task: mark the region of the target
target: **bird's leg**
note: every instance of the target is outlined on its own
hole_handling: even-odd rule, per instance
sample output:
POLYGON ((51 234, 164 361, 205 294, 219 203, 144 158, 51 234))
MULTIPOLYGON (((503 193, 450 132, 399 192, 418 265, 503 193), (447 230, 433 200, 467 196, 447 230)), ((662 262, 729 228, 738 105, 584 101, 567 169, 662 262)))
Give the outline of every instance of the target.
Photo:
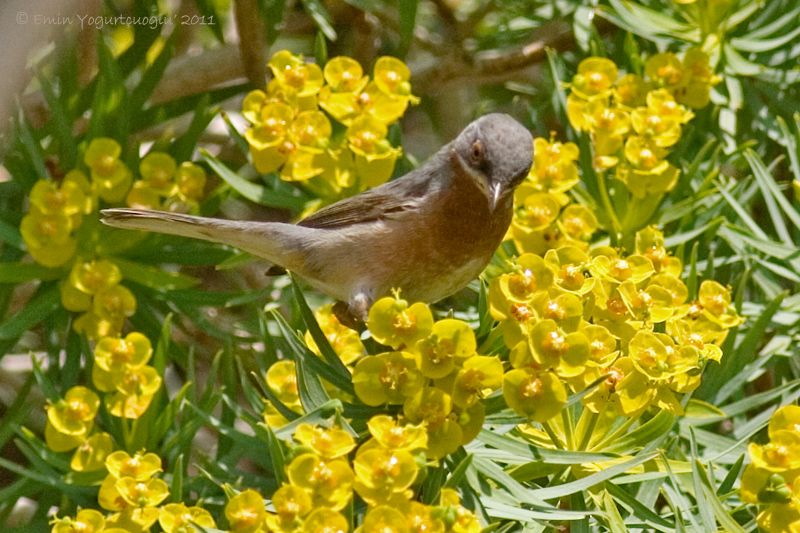
POLYGON ((352 314, 351 310, 348 304, 338 300, 333 306, 332 311, 333 313, 341 324, 355 331, 360 332, 365 329, 365 322, 352 314))
POLYGON ((360 332, 364 330, 368 315, 371 300, 364 292, 359 292, 352 297, 348 303, 340 301, 333 305, 333 313, 342 324, 352 329, 360 332))

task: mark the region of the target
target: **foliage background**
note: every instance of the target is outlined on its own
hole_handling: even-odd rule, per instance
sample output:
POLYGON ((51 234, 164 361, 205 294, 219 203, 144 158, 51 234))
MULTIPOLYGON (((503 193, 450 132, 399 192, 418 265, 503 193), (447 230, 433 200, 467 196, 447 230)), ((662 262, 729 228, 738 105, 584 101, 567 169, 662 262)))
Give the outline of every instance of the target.
MULTIPOLYGON (((681 180, 650 220, 663 228, 669 249, 693 271, 732 287, 736 309, 747 320, 725 341, 723 364, 708 367, 694 396, 705 407, 662 427, 633 435, 625 452, 638 461, 653 453, 680 462, 680 471, 628 472, 623 468, 600 477, 574 478, 569 467, 599 459, 576 452, 553 453, 515 440, 486 442, 452 456, 433 472, 422 492, 428 499, 444 483, 461 488, 466 504, 501 530, 540 530, 557 525, 575 530, 755 530, 756 507, 741 504, 737 489, 749 441, 766 442, 766 423, 777 406, 794 402, 800 392, 797 360, 800 317, 800 209, 792 181, 800 179, 800 119, 797 115, 800 5, 792 0, 606 1, 367 1, 200 0, 179 2, 88 2, 75 13, 170 14, 213 17, 214 24, 84 28, 55 24, 47 41, 27 49, 27 67, 15 70, 21 88, 11 124, 5 124, 0 172, 0 414, 0 518, 16 531, 44 531, 53 505, 67 514, 92 503, 95 489, 67 477, 64 458, 47 450, 42 441, 45 402, 85 379, 91 346, 71 330, 72 315, 60 307, 52 280, 59 276, 26 261, 19 227, 32 184, 42 176, 63 174, 76 163, 81 142, 104 134, 124 144, 123 159, 136 168, 138 144, 150 144, 205 164, 211 183, 201 211, 241 219, 287 219, 297 215, 308 193, 269 177, 254 190, 220 173, 213 160, 256 180, 241 144, 221 115, 243 130, 238 114, 246 91, 263 87, 270 53, 285 48, 319 59, 348 54, 367 66, 384 53, 403 58, 410 67, 412 90, 422 100, 389 135, 405 152, 394 173, 399 176, 452 137, 475 116, 500 109, 520 118, 535 136, 574 141, 582 148, 581 175, 592 174, 588 139, 567 126, 564 85, 587 55, 608 56, 627 71, 641 72, 645 56, 703 45, 722 80, 712 90, 712 102, 688 124, 671 158, 683 171, 681 180), (117 58, 112 49, 132 38, 132 45, 117 58), (163 43, 160 54, 147 53, 156 41, 163 43), (491 488, 482 494, 474 488, 489 480, 491 488)), ((273 443, 257 427, 259 392, 250 372, 262 373, 276 352, 291 347, 292 338, 262 306, 282 310, 290 329, 304 329, 303 305, 284 278, 264 279, 261 265, 245 264, 230 248, 154 237, 123 252, 127 260, 145 266, 131 277, 140 307, 130 323, 157 344, 155 365, 163 370, 169 393, 159 398, 162 432, 143 433, 136 439, 164 458, 173 483, 182 480, 181 494, 198 496, 219 509, 225 500, 217 482, 243 478, 244 486, 275 487, 273 443), (174 395, 183 383, 190 383, 183 402, 174 395), (160 265, 167 252, 174 267, 165 272, 160 265)), ((479 285, 435 307, 441 312, 453 306, 467 318, 477 317, 479 285)), ((309 293, 312 309, 323 302, 309 293)))

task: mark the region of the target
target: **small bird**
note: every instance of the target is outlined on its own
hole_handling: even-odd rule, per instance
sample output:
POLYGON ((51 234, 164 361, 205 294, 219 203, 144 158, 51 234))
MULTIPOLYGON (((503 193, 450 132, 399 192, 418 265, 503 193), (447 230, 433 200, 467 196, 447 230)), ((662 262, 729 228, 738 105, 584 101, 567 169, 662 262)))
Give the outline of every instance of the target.
POLYGON ((149 210, 116 208, 102 210, 103 222, 114 227, 157 232, 200 239, 234 246, 290 271, 313 287, 340 301, 335 308, 340 319, 351 324, 365 320, 372 302, 398 288, 409 301, 435 302, 457 292, 480 274, 505 236, 513 214, 513 191, 529 172, 533 154, 531 133, 507 114, 492 113, 473 121, 452 141, 443 147, 418 168, 399 178, 326 207, 297 223, 234 221, 149 210))

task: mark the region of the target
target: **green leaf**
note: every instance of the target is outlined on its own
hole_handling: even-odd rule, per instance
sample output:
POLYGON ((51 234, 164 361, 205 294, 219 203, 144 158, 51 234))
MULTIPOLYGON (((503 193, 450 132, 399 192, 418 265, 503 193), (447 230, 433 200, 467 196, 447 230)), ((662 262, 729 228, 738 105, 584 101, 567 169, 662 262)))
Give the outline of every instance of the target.
POLYGON ((52 281, 60 278, 63 273, 61 270, 45 267, 38 264, 24 263, 0 263, 0 283, 22 283, 35 280, 52 281))
POLYGON ((302 0, 303 7, 316 24, 317 26, 330 41, 337 41, 337 34, 333 27, 330 15, 324 5, 320 0, 302 0))
POLYGON ((218 2, 211 0, 194 0, 198 10, 205 20, 209 21, 209 23, 204 25, 209 27, 217 41, 221 44, 225 44, 223 28, 219 11, 217 9, 218 2))
POLYGON ((534 497, 546 500, 563 497, 577 492, 587 490, 601 483, 655 458, 659 454, 655 453, 647 453, 633 458, 627 461, 613 465, 598 472, 577 480, 557 485, 553 485, 543 488, 535 489, 530 491, 534 497))
POLYGON ((20 250, 23 250, 23 240, 18 228, 0 220, 0 242, 4 242, 20 250))
POLYGON ((57 284, 53 284, 48 287, 42 287, 23 309, 0 324, 0 339, 15 339, 47 318, 60 308, 60 292, 57 284))
POLYGON ((144 108, 146 102, 151 95, 158 84, 161 80, 168 65, 173 56, 175 49, 175 42, 180 32, 175 30, 167 40, 155 60, 145 68, 140 81, 132 90, 130 96, 127 106, 136 112, 144 108))
POLYGON ((203 133, 211 121, 216 115, 219 110, 215 107, 209 107, 210 97, 207 95, 198 102, 194 112, 191 123, 185 132, 174 141, 169 151, 178 162, 181 162, 190 160, 203 133))
POLYGON ((413 39, 419 0, 399 0, 398 3, 400 32, 400 41, 398 49, 398 57, 405 57, 407 54, 413 39))
POLYGON ((749 363, 754 360, 757 355, 758 345, 762 343, 767 329, 771 322, 772 318, 779 309, 786 295, 785 291, 770 302, 749 329, 744 337, 739 343, 734 352, 723 356, 722 364, 714 365, 707 369, 699 392, 704 398, 707 393, 713 399, 713 403, 718 404, 724 401, 743 385, 750 376, 741 372, 749 363))
POLYGON ((196 286, 200 280, 182 273, 166 271, 156 267, 114 257, 112 260, 119 268, 122 274, 123 278, 159 291, 169 291, 179 289, 187 289, 196 286))
POLYGON ((292 289, 295 300, 300 310, 302 318, 321 354, 333 371, 340 375, 341 378, 347 382, 351 381, 352 377, 347 367, 332 347, 326 336, 321 329, 303 294, 296 280, 292 277, 292 289))
POLYGON ((279 35, 278 29, 282 23, 287 0, 259 0, 258 4, 260 9, 259 9, 265 25, 267 45, 273 44, 279 35))
POLYGON ((325 404, 330 400, 319 379, 318 374, 312 374, 309 370, 316 360, 330 373, 329 368, 312 352, 303 343, 282 316, 274 310, 271 315, 277 323, 284 339, 290 345, 289 355, 295 362, 298 385, 298 392, 303 408, 307 413, 325 404))
POLYGON ((246 180, 231 170, 223 163, 206 151, 201 149, 200 151, 201 155, 215 173, 232 187, 233 189, 244 197, 256 203, 266 206, 287 209, 298 211, 304 206, 305 202, 301 197, 295 196, 290 196, 272 191, 263 186, 246 180))

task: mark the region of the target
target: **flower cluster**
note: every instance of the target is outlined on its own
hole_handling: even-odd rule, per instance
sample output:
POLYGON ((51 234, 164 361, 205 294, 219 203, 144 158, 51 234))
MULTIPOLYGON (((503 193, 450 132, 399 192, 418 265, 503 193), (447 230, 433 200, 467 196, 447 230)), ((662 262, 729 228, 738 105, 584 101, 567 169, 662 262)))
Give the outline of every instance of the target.
POLYGON ((60 287, 62 304, 66 310, 83 313, 74 323, 75 330, 85 334, 89 339, 96 340, 106 336, 120 335, 126 318, 132 316, 136 309, 136 299, 132 292, 121 284, 122 275, 117 265, 108 260, 101 259, 90 261, 75 261, 67 278, 61 282, 60 287))
POLYGON ((412 423, 424 424, 427 431, 427 457, 435 459, 441 458, 474 439, 480 430, 485 416, 485 408, 481 399, 501 386, 503 367, 499 358, 478 355, 475 334, 467 323, 457 319, 447 318, 435 322, 427 304, 417 303, 409 306, 407 302, 396 296, 379 299, 370 310, 367 325, 374 339, 394 350, 360 359, 353 373, 353 383, 357 397, 367 405, 402 405, 404 417, 412 423))
POLYGON ((389 179, 401 150, 392 146, 387 138, 388 126, 397 121, 417 99, 411 93, 408 68, 402 61, 388 56, 379 58, 374 67, 372 79, 365 75, 360 64, 350 57, 337 57, 330 60, 323 68, 285 50, 274 53, 268 64, 273 76, 265 91, 255 90, 248 94, 243 101, 243 115, 251 124, 245 134, 254 166, 261 173, 279 172, 281 178, 287 181, 301 181, 324 197, 334 198, 346 191, 351 194, 382 183, 389 179), (340 123, 342 133, 336 133, 329 117, 340 123))
POLYGON ((567 192, 579 182, 577 162, 579 152, 575 143, 562 143, 537 137, 534 141, 534 160, 529 174, 516 190, 514 214, 508 235, 514 242, 518 251, 543 254, 550 249, 565 245, 588 249, 588 243, 598 226, 598 222, 593 212, 585 206, 571 202, 567 192))
POLYGON ((740 494, 743 502, 762 506, 757 521, 760 528, 767 532, 794 531, 800 528, 800 484, 797 479, 800 472, 800 406, 788 405, 778 409, 771 417, 768 426, 769 441, 762 445, 750 443, 748 449, 751 462, 746 468, 742 476, 740 494))
POLYGON ((20 231, 29 252, 35 261, 47 267, 57 267, 65 264, 73 258, 78 248, 76 234, 82 223, 83 217, 93 210, 95 202, 91 186, 84 173, 77 171, 72 171, 66 175, 60 184, 43 179, 36 182, 30 193, 30 210, 23 218, 20 225, 20 231))
POLYGON ((162 471, 161 460, 155 453, 138 452, 132 456, 123 451, 116 451, 107 455, 100 462, 100 468, 106 468, 107 474, 99 488, 98 499, 100 507, 109 513, 104 516, 100 511, 88 509, 80 510, 75 517, 55 517, 52 522, 52 533, 146 533, 157 521, 165 533, 189 533, 197 530, 195 526, 210 528, 217 526, 209 511, 196 506, 190 507, 183 503, 171 503, 160 506, 169 495, 169 487, 166 482, 155 476, 162 471))
POLYGON ((119 337, 104 337, 97 342, 94 351, 94 364, 92 370, 92 379, 95 386, 99 391, 110 393, 105 400, 107 410, 113 416, 131 419, 139 418, 148 408, 155 394, 160 388, 162 380, 156 369, 146 364, 152 356, 152 348, 149 339, 140 333, 132 332, 123 338, 119 337))
POLYGON ((503 377, 503 392, 508 406, 532 420, 542 422, 557 414, 565 403, 568 391, 580 392, 593 383, 599 382, 582 401, 593 412, 634 417, 653 405, 677 414, 683 412, 677 395, 694 390, 699 384, 700 374, 707 361, 719 361, 722 355, 720 346, 729 329, 742 321, 731 306, 730 290, 713 281, 703 281, 694 301, 681 278, 682 262, 666 253, 662 234, 651 227, 637 233, 635 252, 627 255, 604 245, 588 251, 569 245, 547 251, 544 255, 524 254, 512 262, 511 271, 491 280, 489 295, 492 316, 499 320, 513 369, 503 377))
MULTIPOLYGON (((135 419, 144 414, 162 383, 161 377, 154 368, 146 364, 153 354, 150 340, 139 332, 133 332, 124 337, 104 337, 97 342, 94 349, 94 363, 92 367, 92 379, 97 390, 110 394, 104 398, 107 412, 115 417, 135 419)), ((72 462, 77 464, 79 454, 92 450, 105 449, 109 440, 105 433, 93 440, 89 435, 92 429, 100 400, 95 392, 83 386, 77 386, 69 390, 63 399, 48 406, 48 423, 45 432, 48 446, 55 451, 68 451, 82 445, 72 462)), ((92 470, 92 467, 73 468, 79 471, 92 470)))
POLYGON ((202 168, 190 162, 177 163, 169 154, 151 151, 140 163, 141 179, 134 182, 132 173, 120 157, 122 149, 118 142, 109 138, 95 138, 89 142, 83 157, 84 169, 76 168, 67 173, 59 184, 52 180, 42 179, 36 182, 31 191, 29 212, 21 221, 20 230, 29 252, 35 261, 47 267, 63 267, 65 276, 60 283, 61 301, 66 310, 82 313, 73 323, 75 330, 93 340, 108 336, 119 336, 125 320, 136 312, 136 299, 132 292, 121 284, 122 275, 118 266, 105 258, 103 230, 97 222, 98 203, 117 204, 126 199, 129 206, 186 211, 196 209, 205 187, 206 175, 202 168))
POLYGON ((162 152, 150 152, 142 160, 139 167, 141 178, 135 182, 126 197, 126 202, 129 206, 153 209, 184 212, 196 210, 200 199, 202 199, 206 182, 206 173, 200 166, 188 161, 181 163, 179 167, 174 158, 169 154, 162 152))
POLYGON ((388 531, 477 532, 481 529, 476 516, 461 505, 458 493, 454 489, 442 488, 438 505, 429 505, 413 500, 414 489, 423 479, 427 433, 423 425, 401 424, 388 415, 377 415, 368 420, 369 438, 358 447, 353 458, 349 458, 357 443, 353 435, 344 428, 301 424, 296 428, 294 439, 298 444, 294 449, 293 458, 286 467, 285 481, 271 496, 271 510, 267 512, 265 501, 257 491, 249 489, 236 493, 229 487, 230 497, 224 512, 232 532, 348 532, 351 526, 343 511, 356 495, 368 505, 355 532, 388 531))
POLYGON ((623 182, 636 198, 662 194, 671 190, 677 182, 679 170, 666 160, 669 149, 679 140, 682 128, 694 115, 687 107, 698 109, 708 105, 710 88, 717 81, 711 72, 708 55, 695 47, 686 52, 682 61, 673 53, 662 53, 650 57, 645 64, 645 77, 634 74, 619 75, 617 65, 609 59, 593 56, 582 61, 570 85, 570 93, 567 99, 567 115, 575 130, 588 132, 592 140, 595 168, 602 172, 614 169, 616 178, 623 182))

